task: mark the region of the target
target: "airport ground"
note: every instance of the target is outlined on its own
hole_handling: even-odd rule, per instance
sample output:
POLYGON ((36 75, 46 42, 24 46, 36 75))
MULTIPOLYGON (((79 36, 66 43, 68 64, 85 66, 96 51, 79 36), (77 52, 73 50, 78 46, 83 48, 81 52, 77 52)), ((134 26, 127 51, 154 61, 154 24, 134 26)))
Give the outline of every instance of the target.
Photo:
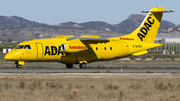
POLYGON ((0 73, 0 101, 180 101, 180 74, 172 73, 132 73, 44 73, 4 73, 0 73))
MULTIPOLYGON (((19 73, 7 72, 1 72, 0 75, 0 101, 180 101, 180 73, 174 72, 167 73, 167 72, 160 73, 156 73, 151 71, 147 71, 147 69, 145 73, 129 73, 121 72, 121 68, 151 68, 156 70, 154 71, 162 71, 155 68, 163 68, 178 71, 180 66, 180 62, 179 55, 173 55, 151 54, 144 55, 137 57, 129 57, 124 59, 102 62, 98 62, 94 64, 89 65, 88 69, 81 69, 86 70, 93 68, 98 69, 105 70, 105 72, 78 73, 68 72, 64 73, 50 72, 37 72, 38 68, 40 68, 47 71, 52 68, 52 69, 57 70, 57 69, 62 70, 66 67, 59 63, 28 63, 21 69, 15 68, 14 62, 9 62, 3 59, 4 54, 0 54, 0 63, 1 67, 0 71, 2 71, 6 69, 11 70, 15 69, 17 71, 25 70, 26 71, 35 69, 36 72, 23 72, 19 73), (111 70, 118 68, 121 73, 112 73, 111 70), (106 69, 100 69, 104 67, 106 69)), ((80 69, 75 69, 79 67, 76 65, 73 70, 82 70, 80 69)))

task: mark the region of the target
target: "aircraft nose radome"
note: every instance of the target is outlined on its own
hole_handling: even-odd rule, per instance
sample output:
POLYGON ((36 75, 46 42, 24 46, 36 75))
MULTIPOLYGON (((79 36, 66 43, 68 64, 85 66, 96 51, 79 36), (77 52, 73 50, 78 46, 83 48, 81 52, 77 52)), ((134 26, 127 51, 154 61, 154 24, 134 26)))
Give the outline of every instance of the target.
POLYGON ((11 55, 10 54, 6 54, 4 58, 4 59, 9 60, 11 59, 11 55))

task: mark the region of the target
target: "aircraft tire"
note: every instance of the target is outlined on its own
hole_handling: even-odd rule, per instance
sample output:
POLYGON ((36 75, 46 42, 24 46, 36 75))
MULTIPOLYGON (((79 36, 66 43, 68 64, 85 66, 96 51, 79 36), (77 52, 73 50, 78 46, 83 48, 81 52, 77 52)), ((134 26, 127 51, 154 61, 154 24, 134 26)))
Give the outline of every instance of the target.
POLYGON ((79 65, 79 67, 84 69, 85 67, 86 69, 86 63, 83 63, 79 65))
POLYGON ((67 68, 72 68, 73 66, 73 64, 65 64, 67 68))
POLYGON ((17 63, 16 67, 19 68, 23 67, 21 66, 23 65, 18 65, 17 63))

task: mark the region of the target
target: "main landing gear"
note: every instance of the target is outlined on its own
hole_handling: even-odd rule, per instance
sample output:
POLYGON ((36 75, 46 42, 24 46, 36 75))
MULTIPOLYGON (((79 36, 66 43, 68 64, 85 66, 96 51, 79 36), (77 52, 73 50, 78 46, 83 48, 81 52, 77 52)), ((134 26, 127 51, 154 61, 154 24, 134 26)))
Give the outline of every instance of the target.
POLYGON ((86 63, 82 62, 84 63, 80 63, 79 66, 79 67, 84 69, 85 67, 86 69, 86 63))
MULTIPOLYGON (((85 67, 86 69, 86 63, 82 62, 84 63, 80 63, 79 66, 79 67, 84 69, 85 67)), ((72 68, 73 66, 73 64, 65 64, 67 68, 72 68)))
POLYGON ((73 64, 65 64, 67 68, 72 68, 73 66, 73 64))

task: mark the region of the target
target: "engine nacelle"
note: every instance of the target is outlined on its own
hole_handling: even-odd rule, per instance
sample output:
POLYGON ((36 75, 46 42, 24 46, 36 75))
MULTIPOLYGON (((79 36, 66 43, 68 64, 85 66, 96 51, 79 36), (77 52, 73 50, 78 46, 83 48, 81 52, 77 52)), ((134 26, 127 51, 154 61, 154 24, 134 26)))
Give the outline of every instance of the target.
POLYGON ((61 46, 61 52, 72 53, 79 52, 84 50, 88 50, 88 46, 87 48, 86 45, 82 44, 64 44, 64 42, 61 46))

